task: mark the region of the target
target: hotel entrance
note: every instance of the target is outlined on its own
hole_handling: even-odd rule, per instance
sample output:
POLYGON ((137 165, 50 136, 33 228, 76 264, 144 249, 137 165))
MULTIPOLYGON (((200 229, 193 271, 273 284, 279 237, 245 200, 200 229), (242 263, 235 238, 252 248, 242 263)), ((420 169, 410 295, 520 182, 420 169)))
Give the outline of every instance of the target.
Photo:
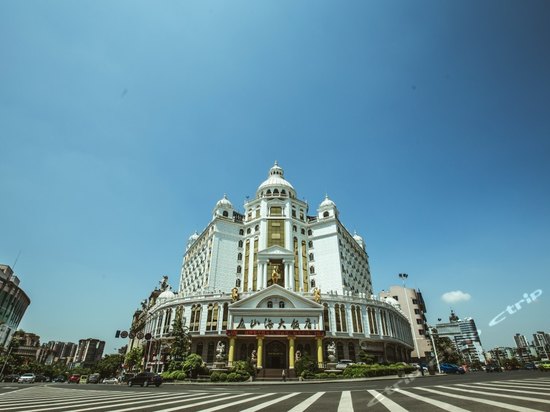
POLYGON ((271 369, 287 369, 287 344, 277 340, 266 344, 265 358, 265 362, 266 368, 271 369))

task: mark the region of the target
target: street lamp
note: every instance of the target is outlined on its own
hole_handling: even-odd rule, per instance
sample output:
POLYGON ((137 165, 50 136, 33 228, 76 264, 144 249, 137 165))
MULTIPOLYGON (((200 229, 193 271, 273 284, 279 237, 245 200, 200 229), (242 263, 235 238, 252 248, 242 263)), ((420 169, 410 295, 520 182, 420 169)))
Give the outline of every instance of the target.
POLYGON ((401 279, 403 283, 403 287, 405 294, 405 299, 407 304, 408 318, 410 322, 412 334, 413 341, 417 358, 420 359, 420 354, 418 349, 418 345, 415 331, 414 326, 412 321, 413 319, 410 308, 409 300, 405 283, 407 278, 408 278, 408 274, 404 273, 399 273, 398 275, 400 279, 401 279))

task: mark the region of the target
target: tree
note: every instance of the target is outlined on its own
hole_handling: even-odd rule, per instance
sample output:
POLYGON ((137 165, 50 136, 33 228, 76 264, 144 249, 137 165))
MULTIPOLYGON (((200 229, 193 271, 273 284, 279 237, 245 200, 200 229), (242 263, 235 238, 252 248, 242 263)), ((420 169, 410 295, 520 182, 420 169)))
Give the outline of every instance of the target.
POLYGON ((124 361, 125 364, 129 370, 132 370, 136 365, 140 365, 143 359, 143 347, 137 347, 135 348, 134 348, 125 356, 124 361))
POLYGON ((123 355, 119 354, 110 354, 112 355, 107 355, 97 363, 95 370, 100 374, 101 378, 104 378, 116 376, 118 371, 120 370, 125 359, 123 355))
POLYGON ((359 353, 359 359, 360 361, 365 363, 366 364, 374 364, 375 362, 375 357, 372 355, 363 350, 362 349, 359 353))
POLYGON ((186 359, 189 354, 191 343, 191 337, 187 328, 183 325, 182 316, 182 312, 178 311, 173 322, 171 335, 174 339, 171 344, 170 354, 172 359, 168 370, 175 370, 180 369, 182 362, 186 359))
POLYGON ((433 336, 437 352, 437 355, 440 363, 462 364, 462 357, 457 351, 453 343, 450 338, 446 337, 440 337, 434 334, 433 336))
POLYGON ((202 366, 203 361, 200 355, 194 354, 189 354, 183 363, 183 370, 188 377, 196 378, 198 373, 202 366))

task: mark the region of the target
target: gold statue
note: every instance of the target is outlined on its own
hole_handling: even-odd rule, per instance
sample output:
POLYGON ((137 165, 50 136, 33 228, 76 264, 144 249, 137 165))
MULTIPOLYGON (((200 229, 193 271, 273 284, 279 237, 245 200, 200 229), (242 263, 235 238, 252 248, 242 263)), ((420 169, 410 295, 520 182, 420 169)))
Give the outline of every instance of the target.
POLYGON ((313 289, 313 293, 314 301, 318 303, 320 303, 321 299, 321 290, 317 287, 313 289))
POLYGON ((280 277, 279 270, 279 266, 277 265, 275 265, 272 272, 271 276, 272 282, 273 284, 277 284, 280 277))
POLYGON ((237 287, 235 287, 231 290, 231 294, 232 302, 235 302, 239 300, 239 292, 237 287))

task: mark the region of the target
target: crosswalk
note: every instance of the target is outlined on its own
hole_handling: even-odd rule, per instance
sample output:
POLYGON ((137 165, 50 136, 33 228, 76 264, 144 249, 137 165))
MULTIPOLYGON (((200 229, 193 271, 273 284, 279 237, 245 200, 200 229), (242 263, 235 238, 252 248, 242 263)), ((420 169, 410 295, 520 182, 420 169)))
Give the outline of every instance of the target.
POLYGON ((313 392, 310 385, 295 386, 288 392, 270 392, 268 385, 263 392, 246 391, 246 388, 219 388, 215 391, 208 387, 192 390, 177 391, 152 388, 148 390, 134 390, 76 389, 53 385, 36 385, 0 394, 0 411, 23 412, 83 412, 87 411, 104 412, 162 412, 193 411, 208 412, 223 411, 230 412, 283 411, 294 412, 333 411, 337 412, 376 411, 404 412, 409 411, 442 410, 453 412, 498 411, 535 412, 550 411, 550 378, 532 378, 534 379, 507 380, 410 387, 390 387, 392 390, 368 389, 369 383, 365 382, 365 390, 313 392))

